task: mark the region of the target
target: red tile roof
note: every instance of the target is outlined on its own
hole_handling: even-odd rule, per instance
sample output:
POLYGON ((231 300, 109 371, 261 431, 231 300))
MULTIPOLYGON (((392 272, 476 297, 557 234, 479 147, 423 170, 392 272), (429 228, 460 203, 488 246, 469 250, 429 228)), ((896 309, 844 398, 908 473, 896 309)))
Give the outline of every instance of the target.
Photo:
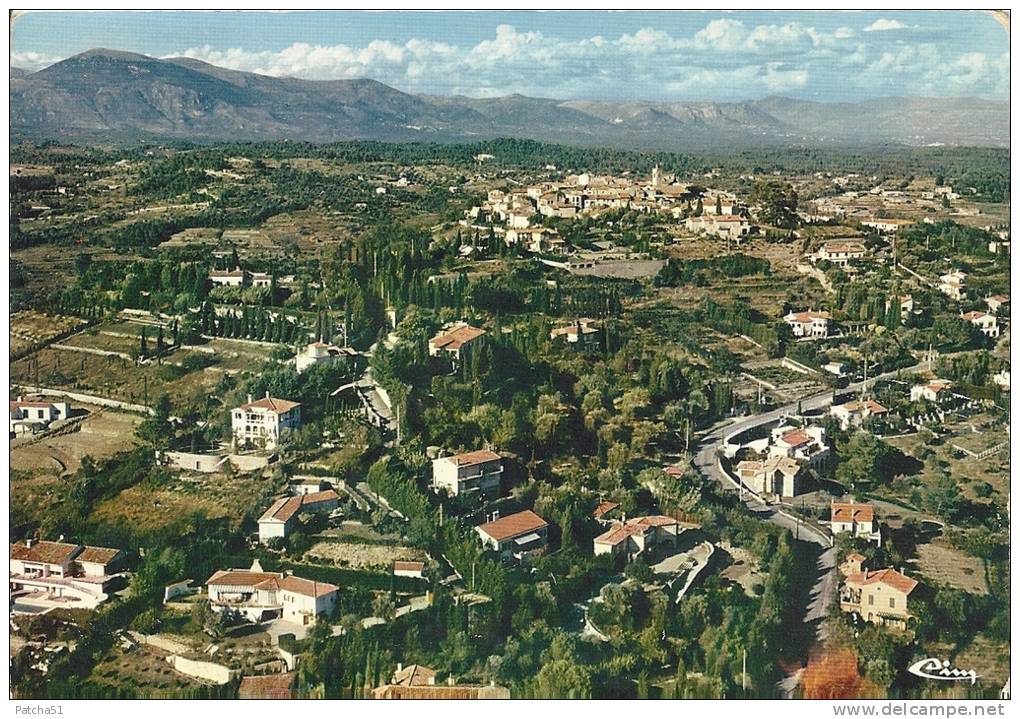
POLYGON ((482 449, 451 456, 444 458, 450 461, 461 467, 474 465, 492 461, 496 461, 500 459, 500 455, 488 449, 482 449))
POLYGON ((395 561, 393 567, 393 571, 414 571, 419 572, 424 569, 424 562, 416 561, 395 561))
POLYGON ((600 518, 606 514, 616 509, 620 506, 619 503, 608 501, 602 501, 595 509, 592 513, 592 516, 596 518, 600 518))
POLYGON ((884 584, 908 596, 918 585, 917 581, 903 575, 892 568, 887 568, 880 570, 863 572, 859 574, 851 575, 846 578, 846 583, 862 586, 879 583, 884 584))
POLYGON ((318 598, 338 591, 339 587, 333 584, 300 578, 295 576, 288 576, 279 581, 279 589, 304 596, 318 598))
POLYGON ((648 533, 653 527, 672 526, 679 526, 679 522, 672 518, 658 515, 634 518, 624 523, 619 523, 594 539, 596 543, 614 546, 632 536, 638 535, 642 536, 648 533))
POLYGON ((302 506, 303 502, 303 496, 295 496, 293 497, 284 497, 277 500, 270 507, 259 519, 260 522, 267 521, 272 521, 287 522, 298 513, 302 506))
POLYGON ((810 437, 803 429, 794 429, 781 435, 782 442, 783 441, 792 447, 798 447, 811 441, 810 437))
POLYGON ((332 489, 328 489, 322 491, 310 493, 301 496, 302 505, 308 505, 327 502, 335 501, 339 499, 338 493, 332 489))
POLYGON ((264 409, 274 411, 278 413, 285 413, 301 406, 300 403, 287 400, 269 397, 265 397, 256 401, 241 405, 241 409, 264 409))
POLYGON ((468 325, 454 329, 446 333, 438 335, 432 339, 432 343, 435 347, 450 350, 456 350, 468 343, 486 334, 485 330, 468 325))
POLYGON ((872 522, 874 518, 874 508, 869 504, 847 503, 841 503, 831 502, 831 521, 836 522, 872 522))
POLYGON ((288 673, 259 676, 246 676, 241 679, 238 690, 238 699, 293 699, 294 673, 288 673))
POLYGON ((502 517, 494 521, 480 525, 479 529, 497 541, 515 538, 549 526, 547 522, 531 510, 527 510, 522 512, 502 517))
POLYGON ((791 313, 788 317, 788 319, 800 323, 809 323, 817 319, 823 319, 827 320, 831 319, 830 313, 823 311, 818 312, 810 311, 803 311, 805 312, 791 313))
POLYGON ((67 564, 81 548, 80 545, 67 543, 43 541, 33 542, 31 547, 18 543, 10 544, 10 559, 51 564, 67 564))
POLYGON ((255 572, 248 570, 219 570, 206 582, 207 586, 215 585, 220 586, 255 586, 268 580, 280 578, 282 575, 278 573, 262 572, 255 572))

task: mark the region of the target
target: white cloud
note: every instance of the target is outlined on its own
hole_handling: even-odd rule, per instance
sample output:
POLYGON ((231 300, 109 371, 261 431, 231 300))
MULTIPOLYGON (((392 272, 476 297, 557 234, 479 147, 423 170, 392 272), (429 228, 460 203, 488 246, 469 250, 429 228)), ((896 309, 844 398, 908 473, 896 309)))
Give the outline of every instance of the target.
POLYGON ((60 61, 64 58, 45 55, 37 52, 29 51, 20 52, 12 51, 10 55, 10 62, 12 66, 30 71, 36 71, 60 61))
POLYGON ((875 32, 897 30, 902 29, 906 29, 907 25, 897 20, 893 20, 882 18, 875 21, 870 25, 864 29, 864 32, 875 32))

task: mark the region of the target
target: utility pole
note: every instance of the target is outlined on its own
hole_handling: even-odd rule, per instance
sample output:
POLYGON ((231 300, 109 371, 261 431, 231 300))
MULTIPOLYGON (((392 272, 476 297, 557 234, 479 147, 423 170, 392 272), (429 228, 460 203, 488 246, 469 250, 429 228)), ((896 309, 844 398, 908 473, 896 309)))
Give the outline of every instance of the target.
POLYGON ((742 653, 742 690, 746 695, 747 685, 746 654, 746 647, 742 653))

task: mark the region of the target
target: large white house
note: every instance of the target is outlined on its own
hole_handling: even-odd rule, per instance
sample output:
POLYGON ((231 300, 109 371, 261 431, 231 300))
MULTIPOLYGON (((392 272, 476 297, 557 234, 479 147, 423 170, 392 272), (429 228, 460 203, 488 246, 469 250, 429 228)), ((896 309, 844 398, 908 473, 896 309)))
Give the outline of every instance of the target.
POLYGON ((960 318, 970 323, 976 327, 986 336, 992 338, 998 337, 1000 333, 1000 329, 995 315, 979 311, 969 311, 971 312, 961 313, 960 318))
POLYGON ((791 329, 795 337, 802 338, 828 338, 832 325, 831 315, 827 312, 821 311, 804 311, 802 312, 792 312, 784 316, 783 320, 791 329))
POLYGON ((477 492, 487 496, 498 494, 503 470, 502 459, 498 454, 490 450, 485 449, 433 459, 433 486, 435 490, 444 489, 452 496, 477 492))
POLYGON ((547 542, 548 523, 533 511, 526 511, 498 518, 475 528, 485 548, 497 551, 503 560, 526 560, 543 552, 547 542))
POLYGON ((209 273, 209 278, 212 284, 219 286, 239 287, 243 286, 248 276, 247 272, 239 267, 229 271, 224 271, 214 270, 209 273))
POLYGON ((12 435, 32 433, 45 429, 52 421, 68 419, 70 412, 70 405, 65 402, 52 402, 44 400, 28 400, 19 396, 17 400, 9 402, 9 430, 12 435))
POLYGON ((827 261, 838 266, 846 266, 851 262, 863 259, 867 253, 867 249, 863 243, 855 241, 842 240, 829 242, 822 245, 815 255, 817 261, 827 261))
POLYGON ((254 402, 249 395, 248 402, 232 410, 232 431, 235 442, 239 445, 265 449, 274 449, 284 434, 299 427, 301 423, 301 407, 300 403, 270 397, 267 392, 267 396, 254 402))
POLYGON ((732 215, 703 215, 698 217, 690 217, 685 220, 685 228, 693 232, 700 232, 725 239, 740 240, 750 233, 751 223, 744 217, 732 215))
POLYGON ((258 622, 275 617, 302 625, 313 624, 320 616, 332 614, 336 606, 339 588, 333 584, 305 579, 286 573, 264 572, 256 559, 248 570, 238 569, 218 570, 206 583, 210 605, 216 611, 232 610, 251 621, 258 622))
POLYGON ((116 574, 112 569, 123 556, 121 549, 85 546, 72 543, 29 540, 21 543, 11 543, 10 548, 10 590, 16 613, 24 606, 25 611, 35 612, 56 607, 94 609, 109 598, 105 589, 116 574))

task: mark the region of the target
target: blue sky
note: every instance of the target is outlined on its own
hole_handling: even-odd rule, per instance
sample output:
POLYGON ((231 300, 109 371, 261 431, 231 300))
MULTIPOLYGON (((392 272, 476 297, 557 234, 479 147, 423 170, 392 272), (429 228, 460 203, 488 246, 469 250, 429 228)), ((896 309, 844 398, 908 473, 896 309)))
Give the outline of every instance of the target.
POLYGON ((164 57, 185 55, 233 69, 312 79, 370 77, 409 92, 494 96, 513 93, 567 99, 614 100, 742 100, 778 95, 825 101, 851 101, 894 95, 1008 97, 1009 51, 1007 31, 988 13, 959 11, 844 12, 823 11, 553 12, 138 12, 32 12, 16 19, 12 37, 12 64, 34 70, 96 46, 164 57))

